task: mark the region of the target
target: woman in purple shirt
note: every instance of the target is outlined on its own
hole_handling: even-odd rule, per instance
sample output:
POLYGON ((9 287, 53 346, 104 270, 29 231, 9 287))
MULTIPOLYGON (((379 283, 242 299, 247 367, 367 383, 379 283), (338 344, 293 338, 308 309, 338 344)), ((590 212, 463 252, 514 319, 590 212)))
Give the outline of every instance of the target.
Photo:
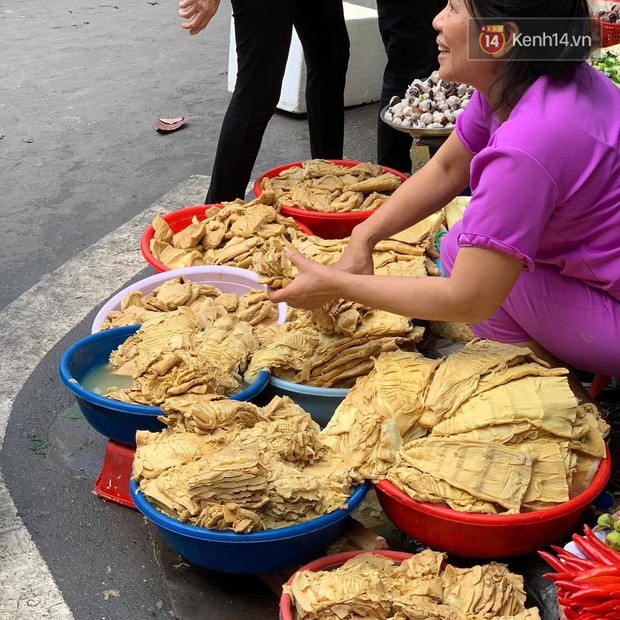
POLYGON ((607 78, 583 62, 590 48, 581 37, 587 34, 590 15, 587 0, 452 0, 435 19, 441 79, 471 84, 477 91, 457 122, 455 131, 427 165, 403 184, 373 216, 355 228, 347 249, 334 269, 320 266, 294 252, 288 254, 301 274, 286 289, 271 293, 271 299, 313 309, 338 296, 406 316, 433 320, 471 322, 478 337, 525 345, 552 362, 608 375, 620 375, 620 90, 607 78), (375 244, 440 209, 469 185, 473 196, 463 219, 443 240, 441 252, 446 278, 407 278, 372 275, 371 251, 375 244), (577 45, 560 45, 550 49, 522 46, 520 34, 532 28, 568 28, 567 39, 577 45), (481 23, 503 24, 507 43, 498 53, 486 54, 477 45, 481 23))

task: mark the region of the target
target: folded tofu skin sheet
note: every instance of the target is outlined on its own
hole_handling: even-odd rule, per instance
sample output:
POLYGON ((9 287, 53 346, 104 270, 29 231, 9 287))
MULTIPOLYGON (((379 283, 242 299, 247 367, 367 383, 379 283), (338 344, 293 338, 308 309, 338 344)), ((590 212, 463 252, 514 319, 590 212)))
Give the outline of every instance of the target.
POLYGON ((346 460, 361 476, 374 480, 386 478, 413 498, 467 512, 509 514, 539 510, 566 502, 589 485, 599 463, 606 453, 605 440, 610 429, 593 404, 580 405, 569 387, 566 369, 550 368, 527 349, 483 340, 472 340, 462 349, 442 360, 430 360, 415 352, 389 352, 380 356, 368 376, 359 380, 341 404, 322 433, 323 441, 346 460))
POLYGON ((284 590, 291 598, 297 620, 350 620, 363 618, 371 620, 472 620, 477 619, 500 620, 541 620, 536 608, 526 609, 525 604, 526 597, 521 576, 511 573, 505 565, 492 562, 487 565, 461 569, 442 564, 445 555, 426 549, 399 564, 386 557, 368 553, 358 555, 333 570, 321 571, 300 571, 295 574, 291 583, 284 586, 284 590))

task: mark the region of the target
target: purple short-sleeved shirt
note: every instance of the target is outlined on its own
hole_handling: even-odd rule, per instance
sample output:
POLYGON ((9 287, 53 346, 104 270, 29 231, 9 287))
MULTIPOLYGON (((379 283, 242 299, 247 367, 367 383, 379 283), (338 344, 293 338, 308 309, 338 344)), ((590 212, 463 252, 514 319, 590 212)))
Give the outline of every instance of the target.
POLYGON ((523 262, 526 269, 533 270, 536 263, 555 265, 562 274, 582 280, 620 300, 620 90, 606 77, 584 63, 569 83, 557 83, 546 77, 539 78, 523 96, 504 123, 500 124, 483 96, 475 92, 468 106, 456 121, 456 133, 467 149, 474 154, 470 169, 471 203, 464 216, 458 242, 460 247, 472 246, 488 248, 507 254, 523 262))

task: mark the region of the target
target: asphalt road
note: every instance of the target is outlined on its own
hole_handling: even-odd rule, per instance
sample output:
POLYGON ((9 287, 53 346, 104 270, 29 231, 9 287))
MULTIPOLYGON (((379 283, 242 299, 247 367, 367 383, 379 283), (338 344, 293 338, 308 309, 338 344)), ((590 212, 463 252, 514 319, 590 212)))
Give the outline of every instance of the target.
MULTIPOLYGON (((77 415, 72 398, 57 379, 58 358, 69 345, 89 333, 94 313, 111 295, 132 280, 151 274, 137 250, 141 232, 155 214, 203 201, 221 121, 228 100, 227 71, 230 13, 225 2, 206 32, 191 38, 181 29, 175 3, 141 0, 102 4, 65 0, 49 3, 25 0, 19 3, 0 3, 0 22, 2 94, 0 100, 0 210, 3 232, 0 248, 0 351, 0 620, 66 620, 171 618, 172 604, 161 562, 161 545, 139 513, 97 498, 92 492, 106 442, 77 415), (153 119, 187 115, 187 127, 164 136, 151 129, 153 119)), ((306 119, 278 112, 270 124, 254 172, 309 157, 306 119)), ((346 111, 345 156, 361 160, 374 160, 377 105, 367 105, 346 111)), ((205 613, 204 618, 235 617, 205 613)), ((355 3, 372 7, 371 0, 361 0, 355 3)))

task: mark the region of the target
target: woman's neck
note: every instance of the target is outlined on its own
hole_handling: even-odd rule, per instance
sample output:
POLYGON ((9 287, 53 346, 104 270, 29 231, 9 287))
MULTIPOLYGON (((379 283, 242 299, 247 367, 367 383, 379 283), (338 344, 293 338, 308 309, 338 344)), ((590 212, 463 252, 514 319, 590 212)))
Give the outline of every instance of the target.
POLYGON ((500 124, 508 120, 510 114, 513 108, 510 108, 505 105, 499 105, 503 89, 501 81, 496 81, 481 87, 483 88, 478 89, 488 102, 492 109, 500 124))

